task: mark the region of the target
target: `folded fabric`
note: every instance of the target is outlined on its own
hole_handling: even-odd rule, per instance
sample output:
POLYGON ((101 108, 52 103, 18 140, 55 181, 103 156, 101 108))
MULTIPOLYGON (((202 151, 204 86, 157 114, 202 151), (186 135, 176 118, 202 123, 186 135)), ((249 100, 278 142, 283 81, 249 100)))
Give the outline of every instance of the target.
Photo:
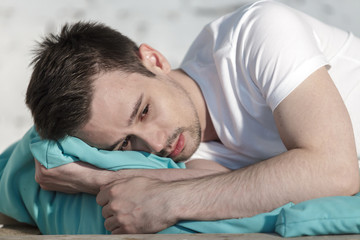
POLYGON ((116 171, 122 169, 145 169, 168 168, 185 168, 185 163, 176 163, 169 158, 164 158, 144 152, 132 151, 107 151, 98 149, 90 146, 81 140, 75 137, 67 137, 59 141, 52 141, 42 140, 37 134, 30 140, 30 149, 35 158, 44 166, 49 169, 73 162, 80 161, 86 162, 99 168, 116 171))
MULTIPOLYGON (((185 168, 183 163, 175 163, 171 159, 158 157, 149 153, 128 151, 127 152, 99 150, 88 145, 79 139, 72 137, 68 137, 58 142, 41 140, 33 127, 21 140, 8 148, 0 157, 1 176, 0 185, 0 194, 2 198, 0 205, 0 212, 16 219, 21 222, 37 225, 43 234, 108 234, 103 224, 104 220, 101 214, 101 207, 96 204, 95 196, 87 194, 66 194, 42 190, 34 179, 34 157, 47 168, 51 168, 80 160, 104 169, 115 170, 133 168, 145 168, 149 169, 164 168, 185 168)), ((230 232, 237 233, 260 232, 273 232, 277 215, 278 215, 280 208, 270 213, 261 214, 252 218, 222 220, 218 221, 187 221, 181 222, 161 232, 162 233, 213 233, 230 232)))
MULTIPOLYGON (((136 168, 147 169, 170 168, 185 168, 184 163, 175 163, 171 159, 159 157, 148 153, 129 151, 125 152, 101 150, 91 147, 79 139, 70 136, 58 142, 41 140, 35 130, 31 128, 20 141, 12 145, 0 155, 0 212, 16 219, 21 222, 37 225, 43 234, 110 234, 103 225, 104 220, 101 214, 101 207, 96 204, 95 196, 83 193, 77 194, 67 194, 42 190, 34 179, 34 157, 47 168, 51 168, 77 161, 83 161, 103 169, 114 170, 136 168)), ((296 205, 289 203, 271 212, 260 214, 250 218, 230 219, 215 221, 183 221, 159 233, 255 233, 259 232, 266 233, 276 232, 283 236, 319 235, 330 234, 360 233, 360 196, 351 197, 333 197, 310 200, 296 205)))
POLYGON ((38 226, 39 230, 44 234, 84 234, 88 233, 109 234, 103 226, 104 221, 101 216, 101 207, 96 204, 95 196, 87 194, 66 194, 42 190, 34 179, 35 173, 34 158, 30 150, 30 144, 31 140, 39 136, 32 127, 21 140, 11 146, 0 155, 0 194, 1 198, 0 205, 0 212, 22 222, 38 226))
POLYGON ((171 227, 160 232, 164 234, 183 233, 244 233, 275 233, 275 224, 277 220, 278 215, 282 209, 287 209, 295 204, 289 203, 270 212, 266 213, 259 214, 255 216, 247 218, 235 219, 229 219, 213 221, 183 221, 171 227))
POLYGON ((360 233, 360 192, 356 196, 342 196, 328 197, 310 200, 295 205, 290 208, 282 209, 277 219, 275 231, 279 234, 285 237, 295 237, 305 235, 319 235, 342 234, 351 234, 360 233))

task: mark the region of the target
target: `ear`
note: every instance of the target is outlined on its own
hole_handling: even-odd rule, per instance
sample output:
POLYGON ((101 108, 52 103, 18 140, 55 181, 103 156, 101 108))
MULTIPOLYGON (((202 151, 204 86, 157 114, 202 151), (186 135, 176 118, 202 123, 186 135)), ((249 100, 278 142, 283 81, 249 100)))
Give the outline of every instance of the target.
POLYGON ((146 44, 141 44, 139 48, 139 56, 142 62, 146 68, 156 74, 159 71, 164 73, 168 73, 171 71, 171 67, 167 59, 158 51, 146 44))

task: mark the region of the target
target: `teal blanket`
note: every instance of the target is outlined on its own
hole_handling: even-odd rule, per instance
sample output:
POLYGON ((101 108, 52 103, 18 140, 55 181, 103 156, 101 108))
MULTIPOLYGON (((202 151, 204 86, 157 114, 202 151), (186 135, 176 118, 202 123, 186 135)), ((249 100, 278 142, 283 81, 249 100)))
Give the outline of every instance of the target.
MULTIPOLYGON (((118 152, 105 151, 90 147, 79 139, 72 137, 68 137, 58 142, 41 140, 35 130, 31 128, 20 141, 13 144, 0 155, 0 212, 23 222, 37 226, 43 234, 110 234, 103 226, 104 220, 101 214, 101 207, 96 204, 95 196, 83 193, 75 194, 67 194, 42 190, 34 179, 35 166, 34 165, 34 156, 47 168, 53 168, 64 164, 81 160, 104 169, 115 170, 134 168, 148 169, 169 168, 185 168, 184 163, 176 164, 171 159, 158 157, 144 152, 118 152)), ((356 195, 352 197, 334 197, 311 200, 296 205, 289 203, 271 212, 258 215, 250 218, 221 220, 217 221, 183 221, 159 233, 253 233, 258 232, 267 233, 276 232, 283 236, 290 236, 330 234, 359 233, 360 225, 360 207, 360 197, 356 195)))

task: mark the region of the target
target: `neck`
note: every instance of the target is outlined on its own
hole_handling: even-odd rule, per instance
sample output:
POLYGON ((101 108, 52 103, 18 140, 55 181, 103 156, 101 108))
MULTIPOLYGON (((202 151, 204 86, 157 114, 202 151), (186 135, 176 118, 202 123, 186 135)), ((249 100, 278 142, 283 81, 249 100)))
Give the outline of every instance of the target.
POLYGON ((175 69, 177 70, 173 70, 169 73, 172 79, 173 79, 179 84, 188 92, 189 96, 195 107, 198 114, 199 119, 201 128, 201 142, 212 141, 219 141, 217 134, 214 127, 206 104, 205 99, 200 88, 196 82, 188 75, 184 71, 180 69, 175 69))

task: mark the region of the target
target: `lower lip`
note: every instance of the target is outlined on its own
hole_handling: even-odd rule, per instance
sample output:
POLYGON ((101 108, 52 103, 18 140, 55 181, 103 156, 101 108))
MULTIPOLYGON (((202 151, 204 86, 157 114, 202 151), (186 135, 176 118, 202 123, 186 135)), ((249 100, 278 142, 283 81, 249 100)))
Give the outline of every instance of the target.
POLYGON ((183 134, 181 133, 179 136, 178 140, 176 144, 176 146, 173 152, 169 155, 171 158, 175 157, 180 154, 184 147, 184 143, 185 143, 183 134))

